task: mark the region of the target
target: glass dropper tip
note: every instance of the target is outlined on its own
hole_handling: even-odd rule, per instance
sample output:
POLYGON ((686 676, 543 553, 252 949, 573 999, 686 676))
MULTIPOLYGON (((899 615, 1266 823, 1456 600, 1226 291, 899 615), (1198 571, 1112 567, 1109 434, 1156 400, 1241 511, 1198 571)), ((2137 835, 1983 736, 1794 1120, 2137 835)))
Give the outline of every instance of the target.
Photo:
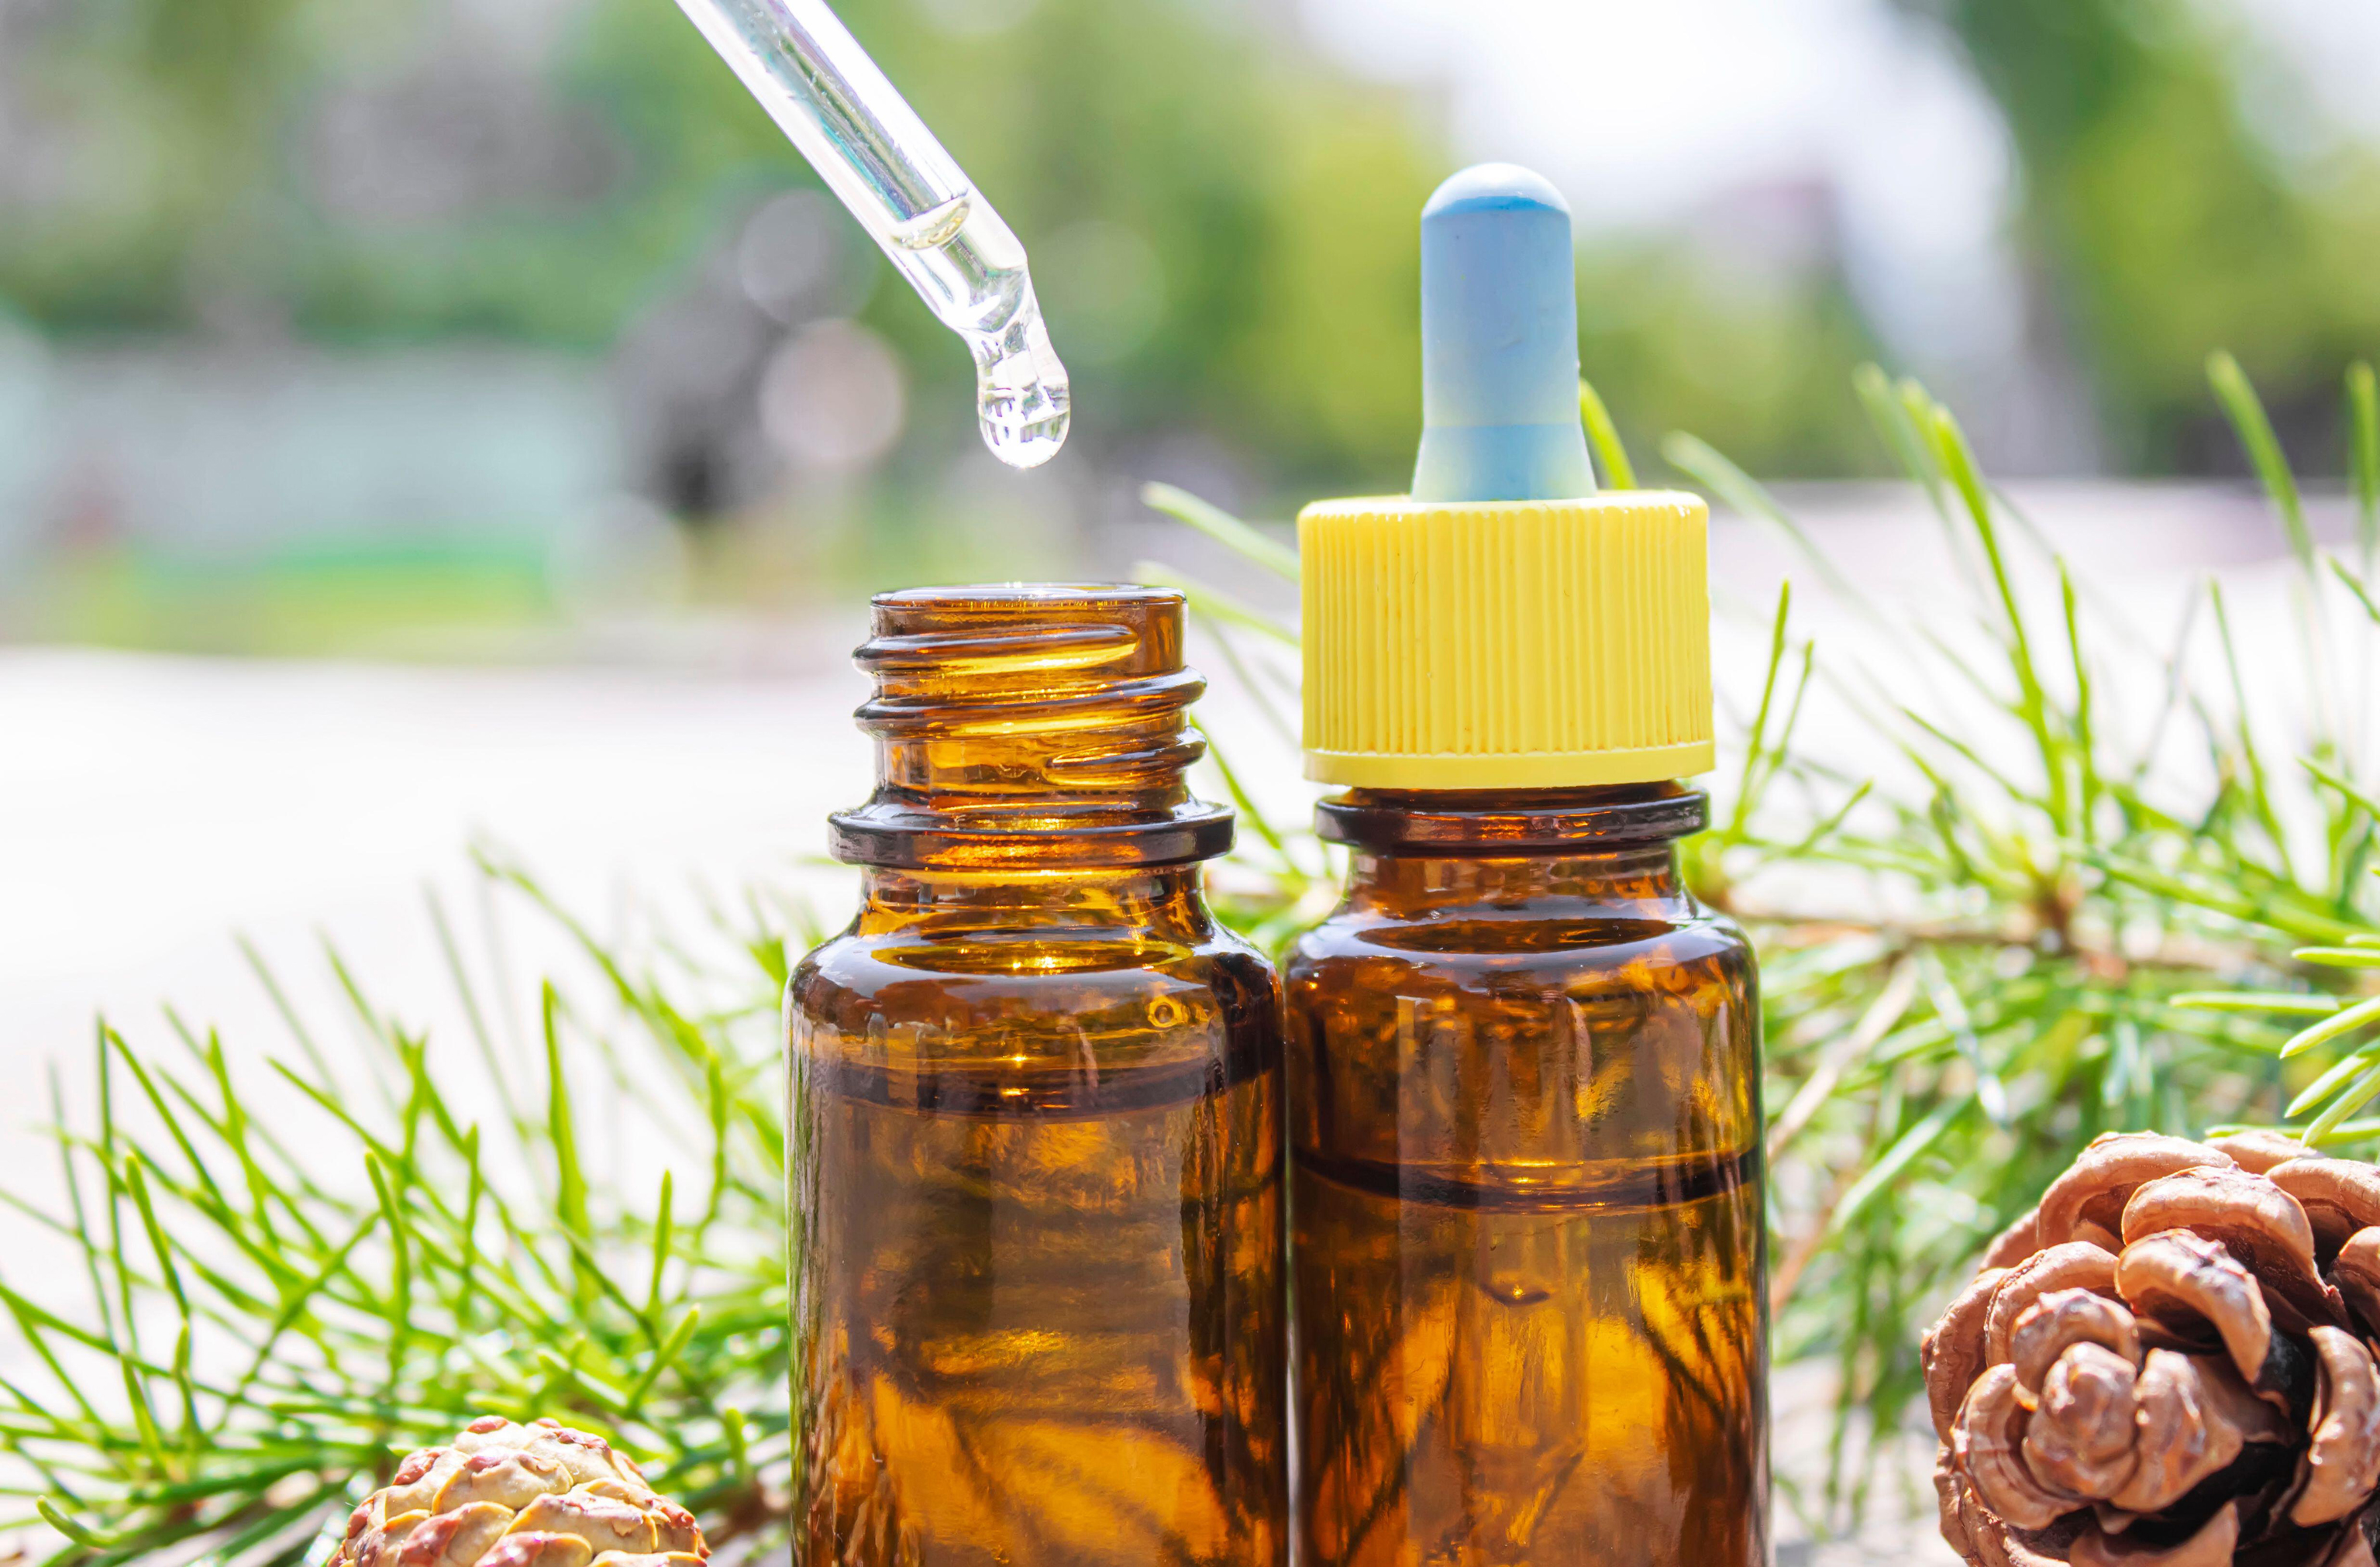
POLYGON ((980 432, 987 446, 1001 462, 1021 470, 1038 467, 1055 456, 1064 443, 1070 429, 1071 397, 1068 372, 1055 353, 1028 277, 1024 283, 1018 307, 997 330, 967 336, 978 371, 978 407, 980 432))

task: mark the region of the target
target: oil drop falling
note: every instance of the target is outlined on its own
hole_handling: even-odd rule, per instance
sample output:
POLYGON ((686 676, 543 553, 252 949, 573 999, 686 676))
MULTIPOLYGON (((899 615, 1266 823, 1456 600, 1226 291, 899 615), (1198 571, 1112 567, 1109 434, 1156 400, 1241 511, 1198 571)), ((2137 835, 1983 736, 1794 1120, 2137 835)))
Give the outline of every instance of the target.
POLYGON ((988 448, 1002 462, 1019 470, 1037 468, 1056 455, 1066 440, 1070 425, 1071 403, 1068 375, 1051 346, 1047 328, 1028 280, 1018 308, 998 332, 966 334, 978 371, 978 408, 980 432, 988 448))

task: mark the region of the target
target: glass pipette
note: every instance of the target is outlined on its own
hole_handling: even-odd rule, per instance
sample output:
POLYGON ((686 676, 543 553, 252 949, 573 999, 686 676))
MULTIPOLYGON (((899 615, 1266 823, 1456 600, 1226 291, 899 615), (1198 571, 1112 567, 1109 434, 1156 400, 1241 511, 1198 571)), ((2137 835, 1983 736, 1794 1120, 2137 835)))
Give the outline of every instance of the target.
POLYGON ((1055 455, 1066 438, 1070 413, 1069 380, 1050 342, 1020 241, 822 0, 678 0, 679 6, 940 319, 966 342, 977 367, 978 419, 984 442, 999 459, 1015 468, 1035 468, 1055 455))

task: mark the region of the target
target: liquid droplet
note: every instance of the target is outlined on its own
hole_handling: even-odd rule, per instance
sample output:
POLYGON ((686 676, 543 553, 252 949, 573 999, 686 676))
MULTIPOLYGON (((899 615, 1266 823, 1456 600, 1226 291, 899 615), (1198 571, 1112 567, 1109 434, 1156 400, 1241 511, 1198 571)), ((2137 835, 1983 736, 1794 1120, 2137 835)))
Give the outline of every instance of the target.
POLYGON ((1054 351, 1028 279, 1018 308, 999 330, 968 338, 978 370, 978 420, 982 438, 993 456, 1014 468, 1029 469, 1046 462, 1062 447, 1070 428, 1071 402, 1068 374, 1054 351))

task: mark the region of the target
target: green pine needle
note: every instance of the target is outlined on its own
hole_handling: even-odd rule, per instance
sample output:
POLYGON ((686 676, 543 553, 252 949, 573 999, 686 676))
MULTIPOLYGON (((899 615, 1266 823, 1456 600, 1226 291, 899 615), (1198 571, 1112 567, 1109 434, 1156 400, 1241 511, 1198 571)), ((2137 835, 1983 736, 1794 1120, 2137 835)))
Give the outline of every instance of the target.
POLYGON ((2310 576, 2314 571, 2315 546, 2296 480, 2261 400, 2233 355, 2219 351, 2210 356, 2206 371, 2216 396, 2283 522, 2289 545, 2301 568, 2310 576))
POLYGON ((1208 536, 1247 560, 1293 581, 1300 575, 1297 553, 1248 524, 1193 494, 1168 484, 1154 482, 1145 485, 1140 492, 1144 504, 1208 536))
MULTIPOLYGON (((31 1383, 0 1403, 0 1450, 49 1484, 0 1525, 46 1531, 56 1567, 196 1550, 223 1562, 296 1564, 315 1537, 411 1449, 440 1441, 482 1413, 555 1416, 601 1431, 645 1463, 659 1488, 695 1507, 721 1545, 783 1528, 769 1500, 784 1495, 790 1453, 785 1224, 774 1131, 780 1116, 774 999, 780 978, 755 952, 751 967, 672 978, 609 948, 580 979, 692 987, 669 1011, 628 1012, 595 1042, 634 1075, 653 1115, 641 1146, 666 1148, 670 1124, 701 1129, 673 1162, 712 1174, 707 1221, 693 1232, 668 1218, 673 1177, 632 1195, 599 1181, 565 1070, 582 1029, 562 976, 540 987, 548 1114, 516 1119, 490 1099, 485 1062, 468 1040, 422 1043, 370 1003, 360 977, 336 965, 369 1045, 342 1075, 316 1051, 311 1075, 277 1062, 251 1069, 211 1037, 188 1036, 195 1077, 108 1029, 99 1037, 103 1086, 131 1082, 140 1115, 107 1087, 97 1136, 60 1127, 69 1181, 53 1221, 84 1257, 85 1271, 15 1277, 0 1288, 31 1383), (164 1360, 128 1336, 131 1322, 179 1326, 164 1360), (492 1163, 476 1124, 490 1115, 516 1144, 492 1163), (678 1064, 696 1046, 712 1065, 689 1076, 678 1064)), ((516 872, 490 870, 491 891, 523 893, 512 913, 546 917, 541 892, 516 872)), ((311 1026, 257 957, 273 1004, 300 1038, 311 1026)))
POLYGON ((2350 367, 2347 379, 2350 433, 2350 466, 2351 487, 2357 502, 2358 538, 2363 572, 2371 574, 2380 552, 2380 389, 2376 389, 2374 369, 2368 362, 2359 361, 2350 367))
POLYGON ((1600 395, 1588 382, 1580 381, 1580 402, 1585 432, 1603 480, 1602 489, 1631 492, 1639 488, 1635 471, 1615 423, 1600 395))

